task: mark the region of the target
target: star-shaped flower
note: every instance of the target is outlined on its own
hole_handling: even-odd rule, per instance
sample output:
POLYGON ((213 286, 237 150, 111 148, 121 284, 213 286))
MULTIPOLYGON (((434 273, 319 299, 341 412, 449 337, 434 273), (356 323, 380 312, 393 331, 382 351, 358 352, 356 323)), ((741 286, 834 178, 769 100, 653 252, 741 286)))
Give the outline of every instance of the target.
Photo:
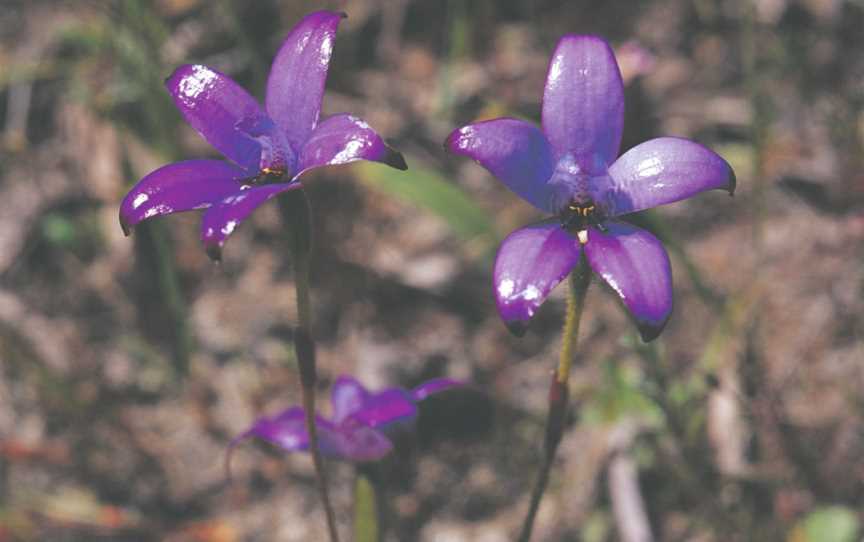
MULTIPOLYGON (((390 437, 400 430, 410 430, 416 421, 418 413, 418 403, 439 392, 463 386, 460 382, 443 378, 430 380, 411 390, 391 388, 375 393, 369 391, 354 378, 342 375, 338 378, 331 391, 332 415, 331 419, 315 416, 321 454, 332 458, 359 463, 379 460, 390 452, 393 446, 390 437)), ((244 440, 254 437, 260 438, 273 444, 288 452, 308 450, 309 442, 305 422, 303 407, 292 407, 272 417, 264 417, 255 421, 251 428, 234 439, 231 444, 229 450, 244 440)))
POLYGON ((218 259, 226 239, 252 211, 269 199, 283 192, 302 187, 297 180, 305 171, 321 166, 346 163, 362 159, 382 162, 400 169, 407 169, 402 155, 388 146, 367 123, 349 114, 337 114, 320 121, 319 117, 327 74, 337 27, 344 14, 321 10, 306 16, 289 33, 276 56, 268 78, 264 108, 232 79, 204 65, 183 65, 166 80, 166 87, 186 121, 231 162, 215 160, 191 160, 166 165, 154 171, 139 181, 125 197, 120 207, 120 222, 127 235, 136 224, 151 217, 196 209, 206 209, 202 219, 201 237, 209 256, 218 259))
POLYGON ((672 311, 672 284, 669 258, 661 243, 651 233, 619 220, 620 216, 677 201, 709 189, 735 190, 735 175, 727 162, 710 150, 685 138, 663 137, 643 142, 617 158, 624 120, 623 83, 614 54, 607 41, 595 36, 565 35, 559 42, 550 61, 542 105, 542 130, 522 120, 503 118, 475 123, 452 132, 445 145, 451 152, 473 158, 523 199, 555 217, 512 232, 502 243, 495 262, 494 287, 499 314, 515 334, 524 333, 526 325, 553 288, 569 274, 584 253, 589 265, 617 294, 634 319, 645 342, 659 336, 672 311))

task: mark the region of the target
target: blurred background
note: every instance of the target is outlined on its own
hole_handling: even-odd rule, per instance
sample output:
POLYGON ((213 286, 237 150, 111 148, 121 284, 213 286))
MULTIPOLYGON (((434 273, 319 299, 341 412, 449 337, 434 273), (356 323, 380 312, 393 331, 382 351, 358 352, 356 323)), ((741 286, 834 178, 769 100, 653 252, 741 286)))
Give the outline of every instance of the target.
MULTIPOLYGON (((839 542, 859 540, 864 509, 864 109, 864 3, 859 0, 534 1, 382 0, 233 2, 228 0, 0 1, 0 540, 153 540, 227 542, 238 540, 325 540, 309 457, 249 443, 236 451, 230 484, 222 471, 226 444, 256 417, 299 403, 299 383, 289 344, 295 309, 291 267, 275 203, 262 207, 227 243, 222 265, 210 263, 199 243, 197 213, 157 218, 124 239, 117 220, 119 202, 131 184, 165 162, 215 154, 178 114, 161 83, 180 63, 203 63, 229 74, 260 100, 270 63, 284 35, 305 13, 323 8, 344 10, 324 100, 324 114, 348 111, 362 117, 407 155, 408 173, 362 163, 316 171, 304 179, 315 217, 313 284, 323 407, 333 378, 348 371, 372 388, 446 376, 473 381, 488 397, 485 403, 449 406, 421 423, 419 439, 389 461, 389 541, 511 540, 519 527, 539 460, 549 374, 557 362, 564 288, 543 306, 524 339, 511 338, 495 312, 490 271, 497 244, 509 231, 539 217, 477 164, 443 154, 442 142, 452 129, 480 118, 509 115, 538 120, 547 61, 558 38, 567 32, 602 34, 615 46, 628 89, 623 150, 658 134, 689 137, 714 148, 734 166, 739 184, 734 199, 716 191, 632 218, 664 239, 674 267, 676 311, 660 340, 644 346, 613 297, 596 281, 589 292, 568 428, 535 529, 535 541, 618 540, 626 529, 648 525, 657 540, 839 542)), ((333 462, 330 476, 337 512, 348 529, 353 469, 333 462)))

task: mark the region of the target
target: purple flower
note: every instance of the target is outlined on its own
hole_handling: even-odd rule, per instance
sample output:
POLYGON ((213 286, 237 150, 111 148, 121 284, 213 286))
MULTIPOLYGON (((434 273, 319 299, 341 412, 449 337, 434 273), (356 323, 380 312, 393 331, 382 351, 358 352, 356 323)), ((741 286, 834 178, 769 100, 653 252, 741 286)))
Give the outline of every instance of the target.
MULTIPOLYGON (((369 391, 351 376, 339 376, 331 391, 332 415, 330 419, 316 416, 320 450, 323 455, 352 462, 367 462, 381 459, 391 451, 393 444, 390 438, 398 431, 412 428, 418 415, 418 403, 437 393, 463 385, 457 381, 441 378, 428 381, 410 391, 399 388, 391 388, 375 393, 369 391)), ((267 441, 289 452, 308 450, 309 443, 304 420, 305 413, 303 407, 292 407, 272 417, 264 417, 256 420, 252 427, 231 442, 229 450, 245 439, 257 437, 267 441)))
POLYGON ((223 245, 236 226, 262 203, 283 192, 301 187, 297 179, 306 171, 321 166, 346 163, 362 159, 382 162, 400 169, 407 169, 402 155, 388 146, 367 123, 349 114, 337 114, 320 121, 319 114, 336 31, 343 14, 321 10, 306 16, 287 36, 275 58, 268 78, 264 109, 234 81, 222 73, 202 65, 184 65, 177 69, 164 83, 186 121, 231 162, 212 160, 191 160, 166 165, 154 171, 139 181, 122 201, 119 220, 126 234, 141 221, 156 216, 196 209, 205 209, 201 227, 201 238, 209 255, 218 260, 223 245))
POLYGON ((673 309, 670 261, 661 243, 651 233, 617 219, 623 215, 677 201, 709 189, 735 190, 735 175, 726 160, 696 142, 670 137, 655 138, 632 148, 617 159, 624 119, 623 83, 614 54, 607 41, 595 36, 566 35, 560 40, 550 62, 542 105, 542 129, 521 120, 502 118, 468 125, 453 132, 445 143, 451 152, 473 158, 527 202, 555 217, 512 232, 502 243, 495 262, 494 287, 499 313, 512 332, 521 335, 534 313, 554 287, 569 274, 584 253, 590 267, 617 293, 647 342, 659 336, 673 309))

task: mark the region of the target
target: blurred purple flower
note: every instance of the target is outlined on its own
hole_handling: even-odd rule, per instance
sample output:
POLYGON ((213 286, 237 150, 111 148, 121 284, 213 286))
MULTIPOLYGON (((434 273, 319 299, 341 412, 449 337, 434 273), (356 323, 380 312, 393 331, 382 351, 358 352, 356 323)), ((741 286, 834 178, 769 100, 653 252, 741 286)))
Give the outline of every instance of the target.
POLYGON ((207 209, 202 218, 201 238, 209 255, 218 260, 223 245, 236 226, 262 203, 281 193, 301 187, 297 179, 306 171, 321 166, 346 163, 361 159, 377 161, 405 170, 406 165, 402 155, 388 146, 367 123, 349 114, 337 114, 318 121, 336 31, 343 14, 320 10, 306 16, 287 36, 275 58, 268 78, 264 110, 251 96, 229 77, 203 65, 183 65, 166 80, 166 86, 181 114, 209 143, 233 163, 214 160, 191 160, 165 165, 142 178, 125 197, 120 207, 120 221, 125 233, 141 221, 156 216, 197 209, 207 209))
MULTIPOLYGON (((338 378, 331 391, 332 415, 330 420, 316 415, 320 449, 323 455, 352 462, 366 462, 379 460, 390 452, 393 446, 391 438, 397 431, 412 429, 418 414, 417 404, 434 394, 464 385, 456 381, 442 378, 430 380, 411 390, 391 388, 375 393, 369 391, 352 377, 342 375, 338 378)), ((308 450, 309 442, 304 420, 304 408, 292 407, 272 417, 264 417, 257 420, 250 429, 237 437, 230 444, 229 451, 245 439, 256 437, 269 442, 288 452, 308 450)))
POLYGON ((701 145, 681 138, 663 137, 643 142, 616 159, 623 129, 624 111, 623 83, 614 54, 607 41, 595 36, 565 35, 559 42, 550 61, 542 105, 542 131, 530 123, 508 117, 475 123, 454 131, 445 142, 449 151, 474 159, 525 200, 541 210, 557 216, 512 232, 502 243, 495 264, 493 282, 499 313, 512 332, 520 334, 552 289, 580 262, 583 247, 588 264, 616 292, 635 321, 645 342, 660 334, 672 311, 672 289, 669 257, 660 242, 651 233, 616 219, 623 215, 684 199, 708 189, 735 191, 735 176, 727 161, 701 145))

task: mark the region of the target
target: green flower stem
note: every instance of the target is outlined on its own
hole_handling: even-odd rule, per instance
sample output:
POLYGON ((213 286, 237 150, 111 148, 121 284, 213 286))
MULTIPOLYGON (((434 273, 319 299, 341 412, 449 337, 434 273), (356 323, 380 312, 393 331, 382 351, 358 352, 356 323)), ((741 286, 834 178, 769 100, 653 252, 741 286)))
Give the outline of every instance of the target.
POLYGON ((171 316, 174 328, 173 347, 175 375, 182 378, 188 375, 189 367, 189 360, 192 349, 192 339, 188 324, 186 303, 183 295, 177 270, 175 258, 168 235, 161 224, 150 223, 145 226, 148 230, 154 253, 157 273, 158 287, 171 316))
POLYGON ((544 446, 544 457, 533 489, 528 513, 525 518, 519 538, 519 542, 529 542, 538 509, 549 480, 549 476, 556 452, 562 438, 566 420, 569 395, 568 381, 570 372, 576 353, 580 321, 591 276, 591 272, 583 258, 570 275, 566 314, 562 337, 562 345, 557 369, 553 376, 549 391, 548 410, 544 446))
POLYGON ((339 542, 334 512, 329 496, 326 473, 320 451, 315 416, 315 396, 317 380, 314 337, 312 333, 312 322, 309 281, 309 272, 311 257, 312 238, 311 213, 307 197, 302 189, 297 189, 286 194, 278 199, 283 219, 289 230, 291 256, 295 271, 295 283, 297 303, 297 324, 294 334, 294 344, 296 357, 300 372, 302 402, 305 412, 305 419, 309 440, 309 450, 312 455, 320 497, 325 510, 328 529, 331 542, 339 542))
MULTIPOLYGON (((157 287, 162 301, 167 308, 174 333, 172 339, 173 368, 174 376, 180 379, 187 377, 194 342, 188 321, 188 309, 182 290, 174 252, 169 234, 159 222, 148 221, 136 227, 136 259, 146 261, 156 273, 157 287)), ((122 164, 124 177, 133 179, 136 175, 128 161, 128 148, 124 145, 122 149, 122 164)))
POLYGON ((382 507, 379 478, 377 469, 377 465, 360 465, 357 469, 354 497, 354 542, 380 542, 383 534, 382 507))

